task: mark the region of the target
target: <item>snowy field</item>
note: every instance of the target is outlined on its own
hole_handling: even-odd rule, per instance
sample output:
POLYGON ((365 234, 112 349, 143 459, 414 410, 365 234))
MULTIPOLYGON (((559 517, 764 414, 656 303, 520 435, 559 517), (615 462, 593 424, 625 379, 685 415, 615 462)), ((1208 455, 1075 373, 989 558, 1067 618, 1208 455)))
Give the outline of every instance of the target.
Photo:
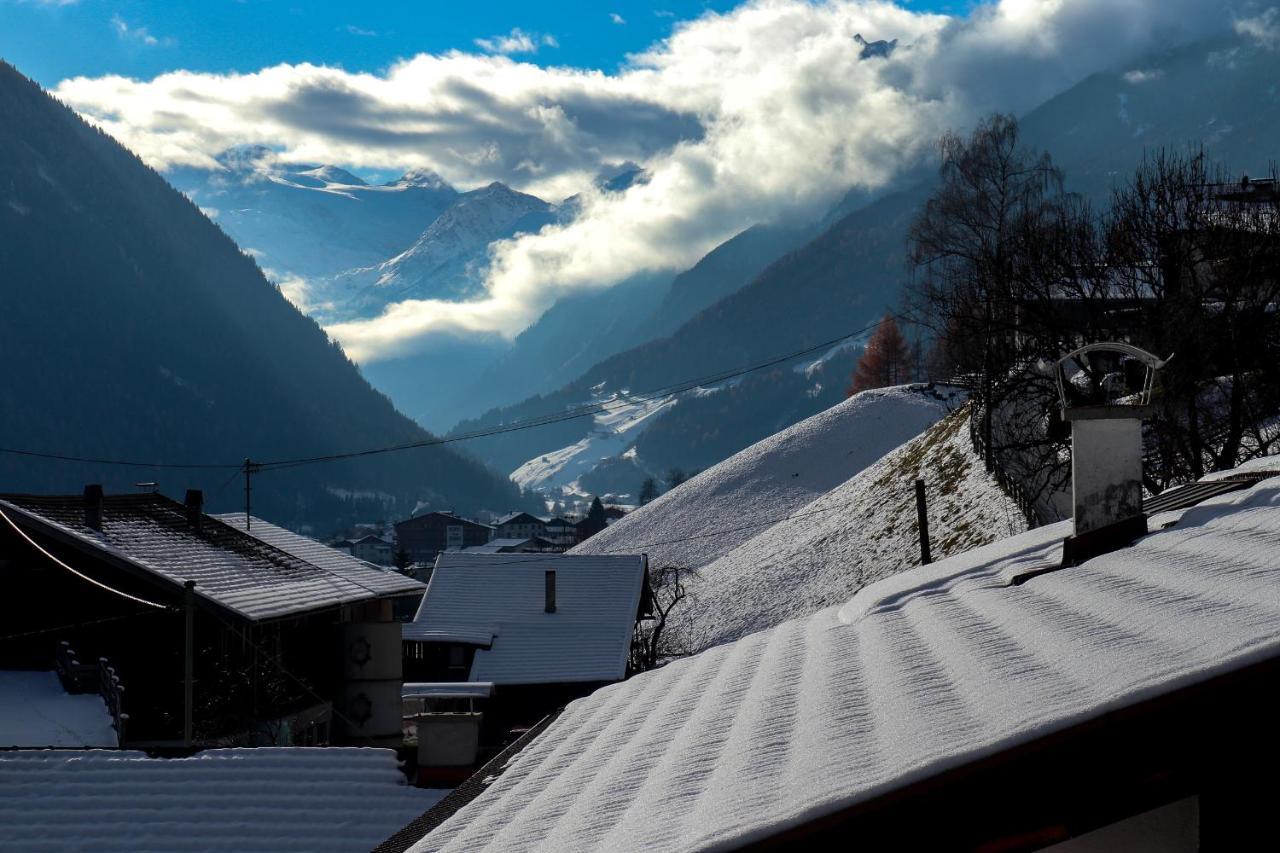
POLYGON ((924 478, 928 498, 932 556, 936 561, 1026 530, 1026 524, 1018 508, 987 474, 969 442, 967 411, 961 409, 837 487, 791 512, 791 518, 760 532, 701 569, 693 583, 690 602, 679 610, 676 629, 694 651, 717 645, 846 600, 869 583, 919 565, 919 546, 913 480, 924 478))
POLYGON ((654 417, 676 403, 679 395, 633 400, 625 392, 598 396, 593 402, 607 409, 594 415, 594 422, 588 435, 576 443, 529 460, 511 473, 511 479, 523 489, 544 489, 556 494, 580 494, 575 485, 578 478, 590 472, 602 459, 622 455, 654 417))
POLYGON ((755 444, 716 465, 622 519, 573 550, 577 553, 649 553, 651 564, 678 565, 694 568, 705 566, 760 533, 776 519, 782 518, 841 484, 944 417, 960 400, 952 393, 919 385, 866 391, 755 444))
POLYGON ((96 694, 71 695, 65 692, 56 673, 52 671, 0 671, 0 747, 116 747, 117 739, 110 715, 101 697, 96 694))

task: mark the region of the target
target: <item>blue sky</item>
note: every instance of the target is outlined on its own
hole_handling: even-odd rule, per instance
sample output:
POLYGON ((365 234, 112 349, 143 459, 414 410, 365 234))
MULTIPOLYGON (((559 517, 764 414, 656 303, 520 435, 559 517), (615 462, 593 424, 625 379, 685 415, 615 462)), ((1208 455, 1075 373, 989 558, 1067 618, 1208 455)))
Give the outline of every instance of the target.
MULTIPOLYGON (((538 52, 521 57, 542 65, 560 64, 614 71, 629 52, 640 51, 669 34, 675 22, 696 17, 708 10, 724 11, 738 5, 734 0, 603 0, 599 2, 519 2, 515 0, 388 2, 300 2, 296 0, 206 0, 197 3, 172 0, 72 0, 0 0, 0 56, 47 87, 69 77, 114 74, 142 78, 177 69, 217 72, 247 72, 280 62, 333 64, 354 71, 377 71, 396 59, 424 52, 438 53, 453 49, 476 50, 475 40, 504 35, 517 28, 537 40, 550 35, 558 46, 540 45, 538 52)), ((943 11, 969 5, 938 0, 921 0, 904 4, 914 9, 943 11)))

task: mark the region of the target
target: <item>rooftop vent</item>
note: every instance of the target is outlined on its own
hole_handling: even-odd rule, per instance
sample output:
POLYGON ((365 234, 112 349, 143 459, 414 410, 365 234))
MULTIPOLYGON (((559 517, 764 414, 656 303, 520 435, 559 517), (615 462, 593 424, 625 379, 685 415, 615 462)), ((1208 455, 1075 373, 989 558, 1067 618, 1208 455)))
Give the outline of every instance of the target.
POLYGON ((545 573, 545 597, 544 610, 547 614, 556 612, 556 572, 548 569, 545 573))
POLYGON ((196 489, 188 489, 184 500, 187 521, 190 528, 197 533, 202 532, 203 522, 203 491, 196 489))
POLYGON ((98 484, 85 485, 84 494, 84 523, 86 527, 95 530, 101 531, 103 526, 103 508, 104 498, 102 485, 98 484))
POLYGON ((1079 348, 1058 360, 1056 372, 1064 419, 1071 424, 1073 533, 1064 543, 1063 562, 1068 566, 1127 545, 1148 531, 1142 504, 1142 421, 1151 415, 1150 401, 1155 372, 1167 362, 1125 343, 1096 343, 1079 348))

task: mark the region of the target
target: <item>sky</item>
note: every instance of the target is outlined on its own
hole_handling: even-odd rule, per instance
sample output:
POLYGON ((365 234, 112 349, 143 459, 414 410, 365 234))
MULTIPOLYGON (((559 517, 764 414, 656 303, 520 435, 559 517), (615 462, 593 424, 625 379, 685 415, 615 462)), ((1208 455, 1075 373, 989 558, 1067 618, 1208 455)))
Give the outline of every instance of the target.
MULTIPOLYGON (((350 71, 375 71, 400 58, 417 54, 476 49, 476 40, 496 42, 519 29, 539 48, 526 57, 536 65, 562 64, 612 71, 628 56, 669 35, 675 24, 709 11, 725 11, 737 4, 732 0, 580 0, 571 3, 500 0, 467 3, 445 0, 352 3, 347 0, 204 0, 177 2, 173 0, 0 0, 0 55, 47 88, 69 77, 114 74, 143 78, 178 69, 215 72, 245 72, 280 63, 336 64, 350 71)), ((968 3, 924 0, 910 5, 921 10, 963 10, 968 3)))
POLYGON ((941 132, 966 129, 990 111, 1024 112, 1094 72, 1138 70, 1154 50, 1231 29, 1251 38, 1280 45, 1280 13, 1260 0, 990 0, 961 4, 859 0, 734 0, 579 3, 297 3, 254 0, 196 3, 84 0, 0 0, 0 54, 158 168, 213 166, 215 154, 235 144, 268 144, 286 161, 332 163, 365 175, 429 168, 463 190, 498 180, 553 202, 579 193, 577 218, 490 246, 484 297, 464 303, 412 298, 388 306, 381 316, 332 324, 327 330, 361 363, 413 353, 439 334, 518 334, 560 297, 582 290, 607 288, 637 276, 686 268, 719 243, 755 223, 818 217, 851 188, 878 191, 927 157, 941 132), (644 167, 646 178, 620 194, 592 187, 601 171, 628 160, 644 167), (865 52, 858 38, 897 40, 888 55, 865 52))

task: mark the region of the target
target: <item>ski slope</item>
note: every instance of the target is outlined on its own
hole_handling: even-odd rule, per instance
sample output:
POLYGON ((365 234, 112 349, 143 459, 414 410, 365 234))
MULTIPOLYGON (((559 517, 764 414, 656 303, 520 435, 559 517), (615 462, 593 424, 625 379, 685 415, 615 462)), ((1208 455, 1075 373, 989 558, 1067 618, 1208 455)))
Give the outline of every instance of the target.
MULTIPOLYGON (((866 391, 755 444, 712 467, 622 519, 573 550, 577 553, 648 553, 651 563, 696 568, 706 565, 744 543, 773 523, 841 484, 944 417, 962 399, 951 389, 914 385, 866 391)), ((527 488, 527 482, 515 475, 516 482, 527 488)))

